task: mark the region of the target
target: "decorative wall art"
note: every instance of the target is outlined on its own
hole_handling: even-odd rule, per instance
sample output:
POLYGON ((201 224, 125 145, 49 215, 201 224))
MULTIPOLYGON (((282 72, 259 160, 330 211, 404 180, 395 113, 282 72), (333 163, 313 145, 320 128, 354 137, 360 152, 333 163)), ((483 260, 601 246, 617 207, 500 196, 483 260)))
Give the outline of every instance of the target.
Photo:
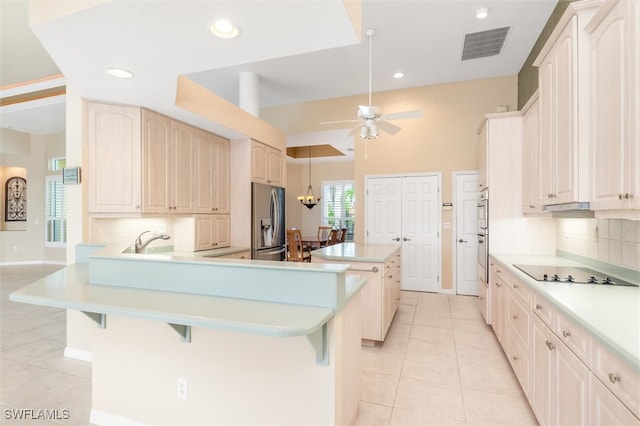
POLYGON ((25 222, 27 218, 27 187, 25 178, 15 176, 8 179, 5 184, 5 222, 25 222))

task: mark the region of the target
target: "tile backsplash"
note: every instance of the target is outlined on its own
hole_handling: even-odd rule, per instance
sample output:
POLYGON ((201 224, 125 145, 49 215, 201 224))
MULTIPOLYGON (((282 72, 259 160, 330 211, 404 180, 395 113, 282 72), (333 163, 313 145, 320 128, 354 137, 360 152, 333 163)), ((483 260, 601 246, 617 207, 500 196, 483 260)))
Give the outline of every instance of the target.
MULTIPOLYGON (((161 228, 166 231, 169 235, 173 235, 172 228, 172 221, 164 218, 95 218, 90 221, 90 243, 111 244, 115 244, 128 243, 133 244, 137 236, 142 232, 147 230, 154 231, 161 228)), ((173 245, 173 239, 167 240, 156 240, 152 242, 152 246, 156 247, 168 245, 173 245)), ((144 241, 151 236, 147 234, 143 238, 144 241)))
POLYGON ((557 248, 564 251, 631 269, 640 270, 640 221, 635 221, 619 219, 558 219, 557 248))

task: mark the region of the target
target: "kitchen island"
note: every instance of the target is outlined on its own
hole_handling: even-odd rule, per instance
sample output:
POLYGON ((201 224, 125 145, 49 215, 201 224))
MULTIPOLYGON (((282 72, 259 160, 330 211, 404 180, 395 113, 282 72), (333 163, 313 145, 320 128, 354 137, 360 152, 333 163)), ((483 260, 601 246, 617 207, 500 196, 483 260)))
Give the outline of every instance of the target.
POLYGON ((79 311, 95 322, 97 332, 92 335, 92 399, 91 422, 97 424, 310 424, 351 424, 355 421, 360 393, 360 292, 365 280, 345 277, 346 266, 305 264, 214 258, 176 254, 140 255, 125 253, 126 247, 107 246, 97 249, 84 260, 79 254, 78 262, 10 294, 10 300, 79 311))
POLYGON ((385 338, 394 316, 399 306, 401 285, 401 249, 399 245, 388 245, 360 244, 348 242, 329 246, 311 252, 312 263, 329 263, 348 266, 347 276, 356 277, 364 277, 367 281, 367 285, 362 291, 362 309, 363 313, 362 330, 362 338, 365 343, 374 342, 382 342, 385 338))

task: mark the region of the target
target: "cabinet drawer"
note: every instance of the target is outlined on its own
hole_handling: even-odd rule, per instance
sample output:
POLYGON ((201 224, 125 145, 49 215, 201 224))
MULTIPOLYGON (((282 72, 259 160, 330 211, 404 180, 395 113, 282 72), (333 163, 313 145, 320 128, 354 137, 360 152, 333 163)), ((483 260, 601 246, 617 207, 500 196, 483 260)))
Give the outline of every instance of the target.
POLYGON ((548 327, 552 328, 553 321, 555 314, 552 304, 544 298, 534 293, 533 300, 533 310, 536 314, 548 327))
POLYGON ((523 304, 523 302, 518 299, 517 296, 510 292, 509 311, 509 315, 508 320, 511 328, 520 341, 526 351, 528 351, 530 344, 531 316, 530 309, 523 304))
POLYGON ((509 333, 508 353, 507 355, 510 363, 523 390, 526 397, 529 398, 530 387, 531 362, 529 356, 529 351, 522 346, 518 338, 516 338, 514 328, 510 328, 509 333))
POLYGON ((572 321, 567 318, 561 313, 557 313, 554 331, 559 337, 576 355, 579 358, 589 366, 589 361, 591 340, 591 336, 581 327, 577 325, 572 321))
POLYGON ((640 417, 640 374, 605 348, 598 342, 594 340, 592 345, 591 369, 594 373, 602 382, 607 387, 637 416, 640 417))
POLYGON ((509 276, 506 282, 510 289, 512 294, 514 294, 518 297, 523 301, 524 301, 526 306, 530 306, 531 299, 532 295, 531 289, 526 285, 522 283, 518 280, 512 276, 509 276))
POLYGON ((633 415, 631 411, 614 396, 612 392, 603 385, 595 376, 591 375, 591 392, 592 396, 591 405, 591 425, 597 426, 604 425, 640 425, 640 420, 633 415))

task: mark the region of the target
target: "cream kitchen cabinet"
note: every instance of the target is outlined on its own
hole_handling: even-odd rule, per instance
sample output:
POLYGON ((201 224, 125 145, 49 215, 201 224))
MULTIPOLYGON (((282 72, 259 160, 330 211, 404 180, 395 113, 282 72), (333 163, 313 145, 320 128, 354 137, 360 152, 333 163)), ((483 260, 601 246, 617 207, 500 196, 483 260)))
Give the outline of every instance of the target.
POLYGON ((590 53, 590 91, 591 106, 590 113, 591 173, 591 209, 596 210, 619 210, 640 209, 640 122, 637 117, 640 112, 640 79, 639 75, 640 59, 640 5, 637 1, 612 0, 604 4, 588 25, 590 53))
POLYGON ((229 140, 198 129, 194 130, 195 156, 194 164, 195 168, 195 213, 230 213, 230 144, 229 140))
POLYGON ((539 213, 543 210, 539 195, 540 175, 540 153, 539 106, 537 90, 527 103, 522 110, 523 115, 522 162, 522 209, 523 213, 539 213))
POLYGON ((141 173, 141 157, 142 153, 141 134, 141 122, 140 109, 135 107, 112 105, 89 102, 87 112, 88 126, 88 208, 90 213, 120 213, 129 214, 142 212, 141 173))
POLYGON ((268 184, 277 186, 282 185, 282 165, 283 157, 281 151, 268 145, 252 140, 251 143, 251 171, 252 181, 260 183, 268 184))
POLYGON ((143 187, 143 213, 194 213, 194 205, 195 171, 194 162, 194 128, 151 111, 142 109, 143 135, 143 155, 142 159, 143 187))
POLYGON ((490 262, 490 273, 491 321, 491 325, 498 340, 503 347, 506 347, 507 331, 507 319, 508 289, 503 279, 504 273, 504 269, 500 266, 490 262))
POLYGON ((539 153, 540 169, 538 187, 540 205, 547 205, 589 201, 589 175, 588 126, 589 112, 588 67, 589 63, 586 36, 583 30, 601 2, 573 2, 565 12, 535 61, 533 65, 538 66, 539 84, 539 93, 540 146, 539 153))
POLYGON ((591 380, 591 392, 592 396, 591 407, 591 416, 590 420, 592 425, 629 425, 640 425, 640 420, 633 415, 631 411, 608 389, 596 378, 592 375, 591 380))
POLYGON ((532 359, 531 392, 530 401, 533 410, 541 425, 589 425, 589 420, 590 395, 589 388, 590 373, 588 369, 550 329, 538 318, 534 315, 532 323, 532 359))
POLYGON ((174 219, 174 250, 179 251, 199 251, 230 246, 230 216, 226 214, 197 214, 189 217, 182 217, 174 219))

